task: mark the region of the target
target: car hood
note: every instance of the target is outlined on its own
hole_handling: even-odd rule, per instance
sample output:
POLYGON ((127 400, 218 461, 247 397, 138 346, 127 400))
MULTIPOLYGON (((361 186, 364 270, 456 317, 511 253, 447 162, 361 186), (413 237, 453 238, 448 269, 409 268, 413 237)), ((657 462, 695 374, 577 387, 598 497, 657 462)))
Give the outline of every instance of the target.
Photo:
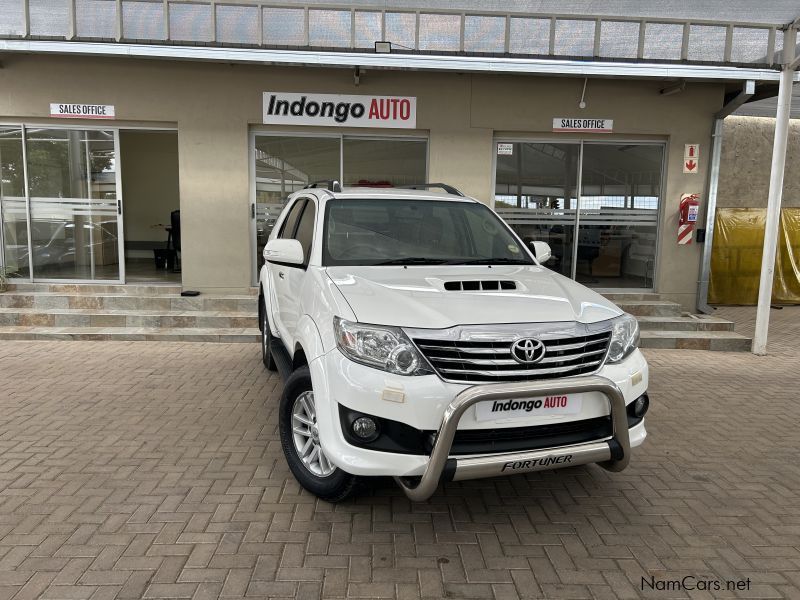
POLYGON ((434 266, 346 266, 328 267, 327 272, 350 306, 359 322, 417 328, 445 328, 458 325, 479 324, 557 322, 573 321, 591 323, 610 319, 623 313, 620 309, 599 294, 572 280, 539 266, 434 266), (449 283, 448 287, 459 286, 454 282, 495 281, 514 281, 516 289, 472 291, 449 291, 444 284, 449 283))

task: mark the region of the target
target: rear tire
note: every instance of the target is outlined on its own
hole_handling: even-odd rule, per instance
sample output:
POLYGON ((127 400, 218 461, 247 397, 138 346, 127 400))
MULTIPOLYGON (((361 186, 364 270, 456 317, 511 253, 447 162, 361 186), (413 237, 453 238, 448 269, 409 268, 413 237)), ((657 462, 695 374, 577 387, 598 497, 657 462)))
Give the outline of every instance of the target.
POLYGON ((329 502, 340 502, 354 493, 360 478, 343 471, 330 462, 319 443, 316 414, 310 371, 306 365, 291 373, 285 384, 279 407, 279 429, 282 448, 290 469, 301 486, 318 497, 329 502))
POLYGON ((277 371, 277 365, 271 353, 271 347, 272 337, 269 324, 266 307, 263 300, 260 300, 260 315, 261 344, 262 356, 262 362, 267 370, 273 372, 277 371))

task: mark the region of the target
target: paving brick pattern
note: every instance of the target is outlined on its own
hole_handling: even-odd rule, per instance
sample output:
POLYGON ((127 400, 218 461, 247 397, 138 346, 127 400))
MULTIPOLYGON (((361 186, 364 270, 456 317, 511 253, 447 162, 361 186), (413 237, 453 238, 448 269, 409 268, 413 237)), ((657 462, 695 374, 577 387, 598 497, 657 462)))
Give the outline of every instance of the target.
POLYGON ((389 481, 378 480, 362 497, 336 506, 317 501, 298 487, 284 463, 278 443, 275 408, 281 385, 261 367, 257 346, 249 344, 118 342, 0 342, 0 598, 477 598, 627 598, 800 597, 800 405, 797 401, 800 309, 774 311, 775 354, 765 359, 742 353, 650 350, 652 411, 649 421, 650 438, 624 473, 610 474, 595 466, 448 485, 428 503, 411 505, 389 481), (749 592, 641 591, 641 577, 663 582, 686 575, 751 582, 749 592))

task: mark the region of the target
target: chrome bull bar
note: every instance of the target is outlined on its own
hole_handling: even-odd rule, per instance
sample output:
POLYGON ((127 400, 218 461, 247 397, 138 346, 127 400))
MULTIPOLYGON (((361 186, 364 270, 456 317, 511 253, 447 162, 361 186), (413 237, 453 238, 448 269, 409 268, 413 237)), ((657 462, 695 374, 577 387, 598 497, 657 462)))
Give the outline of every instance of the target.
POLYGON ((463 480, 550 469, 555 467, 597 463, 609 471, 621 471, 628 465, 630 458, 630 444, 625 399, 619 387, 612 381, 604 377, 593 375, 530 382, 489 384, 472 386, 457 395, 444 412, 427 466, 421 478, 394 477, 407 497, 414 501, 425 501, 433 495, 442 480, 463 480), (497 454, 467 458, 449 457, 459 422, 466 410, 481 401, 515 399, 524 397, 572 394, 585 392, 601 392, 609 399, 612 424, 612 437, 606 440, 539 450, 497 454))

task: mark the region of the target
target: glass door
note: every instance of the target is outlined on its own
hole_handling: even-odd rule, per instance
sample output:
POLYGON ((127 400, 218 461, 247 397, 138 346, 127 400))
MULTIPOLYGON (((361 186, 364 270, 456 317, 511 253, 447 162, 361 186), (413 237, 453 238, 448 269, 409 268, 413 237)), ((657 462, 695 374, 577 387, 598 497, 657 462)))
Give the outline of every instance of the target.
POLYGON ((573 143, 527 142, 519 142, 511 144, 499 144, 496 168, 495 209, 515 230, 525 243, 544 241, 550 245, 553 257, 548 263, 548 267, 568 277, 573 277, 573 254, 577 208, 580 144, 573 143))
MULTIPOLYGON (((24 197, 3 195, 4 259, 8 268, 16 271, 16 275, 37 281, 107 281, 122 282, 124 278, 124 261, 122 257, 122 212, 118 168, 118 138, 116 130, 102 130, 29 126, 7 131, 6 145, 12 147, 13 131, 19 131, 24 170, 24 197)), ((10 173, 16 173, 15 166, 0 157, 0 164, 10 173)), ((19 193, 18 185, 14 188, 9 184, 12 193, 19 193)), ((2 178, 10 181, 8 174, 2 178)))
POLYGON ((655 269, 659 199, 661 192, 661 170, 663 158, 663 146, 652 144, 606 144, 584 143, 583 148, 579 224, 577 244, 576 278, 579 282, 601 288, 652 288, 655 269))
POLYGON ((664 145, 657 143, 543 142, 496 142, 495 209, 527 243, 534 240, 546 241, 551 247, 554 258, 547 264, 548 268, 586 284, 603 289, 652 289, 654 284, 657 241, 657 230, 663 171, 664 145))

